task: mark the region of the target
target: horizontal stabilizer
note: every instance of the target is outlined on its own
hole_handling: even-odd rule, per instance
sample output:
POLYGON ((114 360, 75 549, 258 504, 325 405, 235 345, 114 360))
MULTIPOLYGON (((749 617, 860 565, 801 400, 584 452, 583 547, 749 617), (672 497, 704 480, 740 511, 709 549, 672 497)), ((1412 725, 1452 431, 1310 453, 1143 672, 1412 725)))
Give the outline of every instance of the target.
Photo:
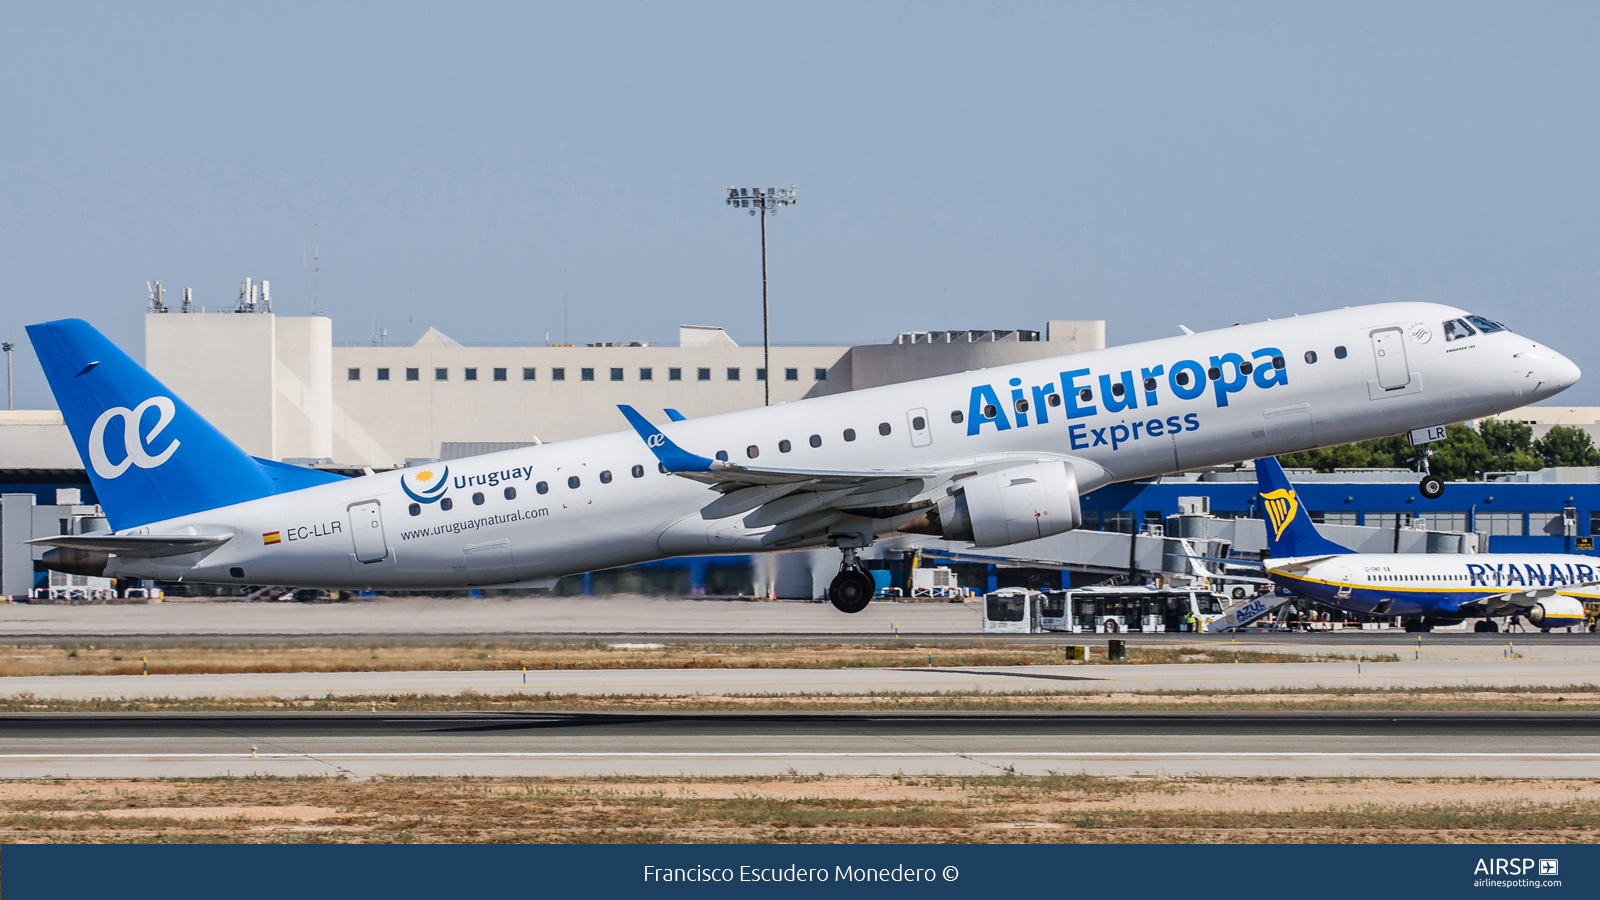
POLYGON ((180 555, 208 550, 220 546, 232 539, 233 533, 198 535, 191 534, 169 535, 121 535, 99 534, 54 536, 29 540, 27 544, 115 554, 122 557, 153 558, 180 555))

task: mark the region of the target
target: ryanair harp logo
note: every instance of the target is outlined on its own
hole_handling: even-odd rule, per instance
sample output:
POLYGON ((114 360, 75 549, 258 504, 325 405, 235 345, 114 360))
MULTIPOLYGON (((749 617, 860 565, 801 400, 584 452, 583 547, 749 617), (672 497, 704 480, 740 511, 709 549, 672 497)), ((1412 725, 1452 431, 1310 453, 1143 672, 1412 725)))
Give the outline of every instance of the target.
POLYGON ((1298 513, 1298 503, 1296 493, 1291 489, 1278 489, 1261 495, 1264 508, 1273 527, 1275 540, 1281 540, 1285 529, 1298 513))

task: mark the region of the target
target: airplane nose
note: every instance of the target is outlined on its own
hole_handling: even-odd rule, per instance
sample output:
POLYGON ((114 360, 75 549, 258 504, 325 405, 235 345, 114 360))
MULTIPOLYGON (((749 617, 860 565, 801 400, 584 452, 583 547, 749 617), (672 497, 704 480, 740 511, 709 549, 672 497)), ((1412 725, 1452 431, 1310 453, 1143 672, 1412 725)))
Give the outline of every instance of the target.
POLYGON ((1558 393, 1576 384, 1582 375, 1579 367, 1567 357, 1546 347, 1536 345, 1532 348, 1515 354, 1514 359, 1517 369, 1523 371, 1523 377, 1536 383, 1532 391, 1535 398, 1542 399, 1558 393))

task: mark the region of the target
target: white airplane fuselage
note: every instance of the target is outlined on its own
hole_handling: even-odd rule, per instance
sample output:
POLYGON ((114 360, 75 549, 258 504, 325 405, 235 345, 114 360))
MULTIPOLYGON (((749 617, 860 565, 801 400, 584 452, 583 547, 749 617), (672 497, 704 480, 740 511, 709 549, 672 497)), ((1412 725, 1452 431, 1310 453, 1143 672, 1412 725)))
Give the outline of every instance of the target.
MULTIPOLYGON (((1398 302, 1246 325, 661 425, 676 445, 708 457, 723 451, 732 462, 807 470, 901 470, 1007 456, 1070 460, 1083 492, 1114 482, 1390 435, 1418 427, 1479 418, 1547 398, 1575 382, 1578 369, 1561 355, 1509 330, 1446 343, 1440 323, 1465 315, 1457 307, 1398 302)), ((177 581, 290 585, 326 588, 443 588, 517 583, 675 556, 766 551, 768 526, 746 525, 746 513, 707 520, 701 510, 722 495, 700 482, 665 473, 638 432, 625 431, 353 478, 117 531, 121 534, 233 534, 225 544, 202 552, 151 559, 112 557, 104 574, 177 581)), ((888 518, 867 525, 880 536, 894 529, 888 518)), ((923 498, 943 492, 944 482, 924 485, 923 498)), ((826 534, 807 545, 828 545, 826 534)))

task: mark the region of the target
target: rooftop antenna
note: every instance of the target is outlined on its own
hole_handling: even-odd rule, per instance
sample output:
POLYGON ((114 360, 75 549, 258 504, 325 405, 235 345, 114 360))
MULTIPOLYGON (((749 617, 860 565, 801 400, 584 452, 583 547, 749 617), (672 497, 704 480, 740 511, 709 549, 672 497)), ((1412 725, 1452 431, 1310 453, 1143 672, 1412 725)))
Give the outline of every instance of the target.
POLYGON ((316 239, 318 226, 314 223, 314 242, 312 246, 312 265, 308 268, 305 264, 305 249, 303 245, 303 262, 302 267, 303 271, 310 271, 313 275, 313 301, 312 316, 319 316, 323 314, 320 305, 319 289, 320 273, 320 256, 319 239, 316 239))
POLYGON ((171 311, 164 303, 164 291, 160 280, 146 282, 149 293, 149 311, 153 313, 166 313, 171 311))
POLYGON ((181 310, 184 314, 191 312, 192 296, 192 288, 185 286, 183 293, 183 297, 181 310))
POLYGON ((12 382, 12 356, 14 349, 14 342, 0 342, 0 350, 5 353, 7 365, 7 382, 8 410, 14 409, 13 401, 12 382))
POLYGON ((568 308, 567 269, 563 268, 563 325, 564 343, 570 343, 570 336, 568 308))

